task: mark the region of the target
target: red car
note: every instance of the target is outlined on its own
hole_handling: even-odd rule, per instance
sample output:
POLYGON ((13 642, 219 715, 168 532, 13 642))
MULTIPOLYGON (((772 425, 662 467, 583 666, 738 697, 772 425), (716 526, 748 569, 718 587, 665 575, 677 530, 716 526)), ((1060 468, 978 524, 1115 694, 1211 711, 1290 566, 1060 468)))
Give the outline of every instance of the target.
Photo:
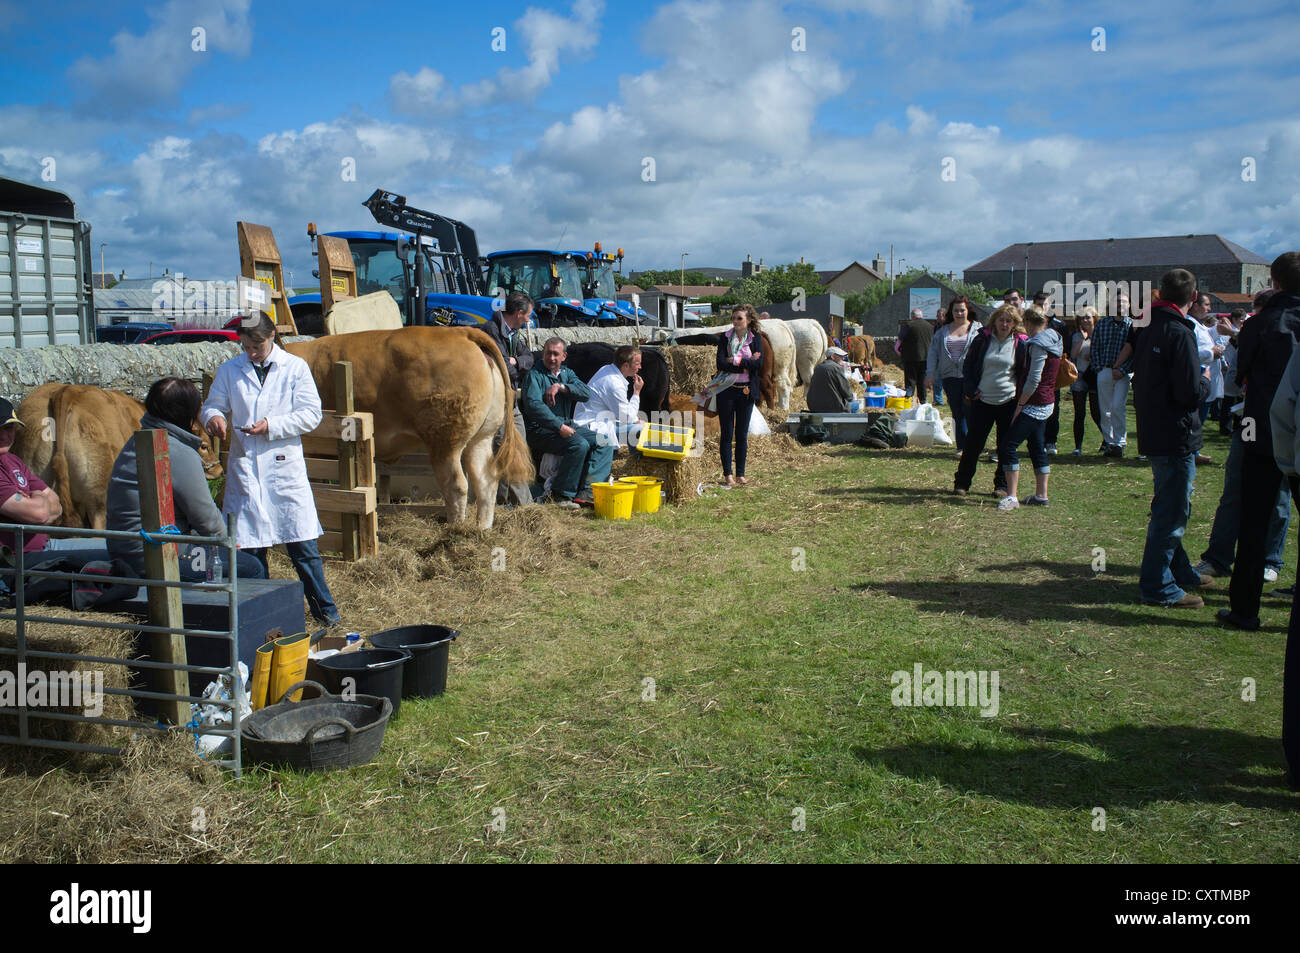
POLYGON ((233 342, 238 343, 238 334, 234 331, 219 329, 188 329, 184 330, 174 330, 153 335, 144 339, 139 343, 144 344, 162 345, 184 343, 227 342, 233 342))

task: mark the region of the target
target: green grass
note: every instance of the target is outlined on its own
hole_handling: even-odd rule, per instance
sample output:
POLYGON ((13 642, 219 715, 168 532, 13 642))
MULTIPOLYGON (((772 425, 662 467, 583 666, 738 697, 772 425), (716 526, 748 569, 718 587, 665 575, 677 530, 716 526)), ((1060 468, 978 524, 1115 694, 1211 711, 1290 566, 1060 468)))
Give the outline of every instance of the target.
MULTIPOLYGON (((751 465, 756 484, 618 525, 577 516, 573 552, 489 589, 454 646, 448 695, 405 703, 376 764, 326 776, 255 770, 241 783, 257 797, 261 835, 252 845, 255 859, 303 861, 872 861, 1285 862, 1298 853, 1297 796, 1283 786, 1279 699, 1288 605, 1266 597, 1262 632, 1221 631, 1211 621, 1227 590, 1210 592, 1204 611, 1177 612, 1139 605, 1136 582, 1150 493, 1150 471, 1136 460, 1054 457, 1050 509, 997 513, 987 463, 965 501, 947 495, 956 461, 950 449, 877 453, 838 446, 810 450, 817 463, 791 472, 751 465), (987 719, 972 708, 896 708, 890 703, 892 671, 925 668, 1000 672, 1000 711, 987 719), (1258 700, 1242 701, 1242 678, 1256 679, 1258 700), (1094 549, 1105 549, 1106 571, 1093 573, 1094 549), (791 569, 796 546, 806 552, 806 570, 791 569), (1094 830, 1094 807, 1106 810, 1106 830, 1094 830), (655 680, 655 701, 643 700, 645 678, 655 680), (791 829, 801 808, 807 829, 791 829)), ((1187 551, 1196 562, 1208 534, 1227 448, 1216 432, 1206 446, 1217 462, 1199 473, 1187 551)))

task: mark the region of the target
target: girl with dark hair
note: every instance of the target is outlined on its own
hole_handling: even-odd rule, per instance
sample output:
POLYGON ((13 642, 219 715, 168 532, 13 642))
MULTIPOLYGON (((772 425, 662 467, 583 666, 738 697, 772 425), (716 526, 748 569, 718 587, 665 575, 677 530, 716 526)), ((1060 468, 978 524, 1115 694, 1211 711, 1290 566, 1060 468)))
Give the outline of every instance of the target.
POLYGON ((958 454, 963 450, 968 430, 967 406, 963 399, 965 355, 981 330, 973 321, 974 309, 968 298, 961 295, 952 301, 944 314, 944 319, 932 339, 928 354, 925 385, 927 389, 933 387, 936 379, 940 380, 943 393, 947 396, 954 422, 954 440, 958 454))
POLYGON ((724 483, 728 486, 748 484, 745 472, 749 423, 758 394, 758 382, 762 369, 762 339, 759 334, 759 318, 753 306, 745 303, 732 310, 732 327, 722 336, 717 349, 716 365, 719 372, 732 378, 729 386, 717 393, 717 408, 721 428, 720 451, 724 483), (732 473, 732 444, 733 434, 735 442, 735 477, 732 473))

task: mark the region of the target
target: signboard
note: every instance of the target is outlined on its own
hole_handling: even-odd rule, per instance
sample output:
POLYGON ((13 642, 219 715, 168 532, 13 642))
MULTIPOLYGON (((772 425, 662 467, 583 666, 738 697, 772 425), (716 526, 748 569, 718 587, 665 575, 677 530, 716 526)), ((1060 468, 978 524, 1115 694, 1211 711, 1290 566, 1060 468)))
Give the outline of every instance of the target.
POLYGON ((942 296, 942 288, 914 288, 909 289, 909 319, 911 310, 921 309, 923 317, 928 320, 933 319, 941 306, 942 296))
POLYGON ((16 242, 16 251, 21 255, 41 255, 43 250, 43 240, 39 238, 17 237, 16 242))

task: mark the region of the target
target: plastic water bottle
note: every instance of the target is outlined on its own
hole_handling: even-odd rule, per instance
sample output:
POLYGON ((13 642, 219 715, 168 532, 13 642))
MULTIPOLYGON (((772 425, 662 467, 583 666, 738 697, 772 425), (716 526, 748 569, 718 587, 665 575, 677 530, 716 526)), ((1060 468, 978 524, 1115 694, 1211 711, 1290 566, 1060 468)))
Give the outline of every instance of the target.
POLYGON ((219 548, 214 548, 214 555, 212 560, 211 581, 215 583, 221 583, 223 580, 223 566, 219 548))

